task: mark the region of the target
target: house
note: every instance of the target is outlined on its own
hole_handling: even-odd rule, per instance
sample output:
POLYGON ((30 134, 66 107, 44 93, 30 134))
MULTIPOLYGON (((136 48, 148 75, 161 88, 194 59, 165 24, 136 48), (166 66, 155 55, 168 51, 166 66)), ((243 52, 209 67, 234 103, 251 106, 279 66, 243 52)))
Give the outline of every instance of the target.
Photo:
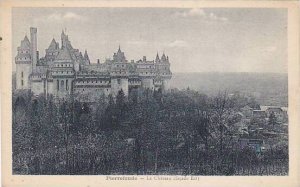
POLYGON ((263 147, 264 141, 261 139, 254 139, 244 138, 240 138, 238 141, 239 145, 241 149, 247 148, 247 147, 255 150, 256 153, 261 153, 263 151, 263 147))
POLYGON ((258 119, 263 119, 267 117, 267 115, 265 111, 261 110, 253 110, 252 113, 252 117, 258 119))
POLYGON ((277 121, 282 122, 287 122, 288 120, 288 109, 287 107, 273 106, 261 106, 261 110, 264 110, 266 114, 266 116, 268 119, 270 115, 272 112, 275 116, 277 121))
POLYGON ((242 114, 247 118, 249 118, 253 115, 252 114, 253 109, 249 106, 248 105, 244 106, 244 107, 240 109, 242 114))

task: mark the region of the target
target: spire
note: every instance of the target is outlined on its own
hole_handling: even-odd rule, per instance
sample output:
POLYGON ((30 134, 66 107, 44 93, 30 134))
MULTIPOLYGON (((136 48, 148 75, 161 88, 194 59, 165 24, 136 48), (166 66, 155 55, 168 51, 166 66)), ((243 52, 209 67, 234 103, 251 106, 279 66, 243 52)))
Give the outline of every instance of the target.
POLYGON ((88 54, 87 55, 87 50, 85 50, 84 56, 84 60, 86 60, 86 61, 89 65, 90 61, 88 54))
POLYGON ((156 57, 155 62, 160 62, 160 57, 159 59, 158 51, 156 57))
POLYGON ((24 41, 29 42, 29 40, 27 36, 28 35, 25 35, 24 40, 24 41))
POLYGON ((118 53, 120 53, 121 52, 120 45, 119 43, 118 53))
POLYGON ((21 43, 20 47, 23 49, 27 49, 30 48, 30 42, 26 34, 24 38, 21 42, 21 43))
POLYGON ((167 60, 165 53, 164 52, 161 58, 161 59, 163 62, 167 60))

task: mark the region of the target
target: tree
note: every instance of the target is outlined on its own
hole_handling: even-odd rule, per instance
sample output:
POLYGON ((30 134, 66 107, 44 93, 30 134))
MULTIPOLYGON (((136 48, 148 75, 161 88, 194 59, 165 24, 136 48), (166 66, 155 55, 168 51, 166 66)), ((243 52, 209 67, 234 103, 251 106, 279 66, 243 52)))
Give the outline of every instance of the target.
POLYGON ((126 110, 126 106, 125 95, 122 89, 118 92, 118 93, 116 97, 116 102, 117 116, 119 122, 124 116, 125 110, 126 110))
POLYGON ((272 111, 269 116, 269 122, 268 120, 269 125, 275 126, 277 123, 277 119, 273 111, 272 111))
POLYGON ((233 104, 232 100, 230 100, 226 91, 222 92, 219 92, 217 96, 213 98, 212 97, 211 106, 211 110, 213 117, 213 123, 215 123, 217 131, 219 135, 219 154, 222 155, 223 153, 223 149, 224 133, 227 128, 228 124, 228 118, 232 112, 233 104))

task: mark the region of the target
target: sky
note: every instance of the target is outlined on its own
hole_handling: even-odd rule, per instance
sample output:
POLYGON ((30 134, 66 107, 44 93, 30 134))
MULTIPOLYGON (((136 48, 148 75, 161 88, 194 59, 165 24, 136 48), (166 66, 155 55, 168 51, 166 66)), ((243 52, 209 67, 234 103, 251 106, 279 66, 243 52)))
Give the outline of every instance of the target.
POLYGON ((83 51, 87 49, 91 62, 95 64, 98 58, 102 62, 107 58, 111 58, 120 45, 128 61, 141 59, 143 56, 147 56, 147 60, 154 60, 157 52, 162 55, 163 51, 169 57, 172 72, 264 72, 287 73, 287 10, 276 8, 171 8, 14 8, 12 13, 13 55, 17 53, 17 48, 26 34, 30 38, 30 27, 37 27, 38 33, 38 49, 41 57, 45 55, 45 51, 53 38, 60 42, 60 35, 63 29, 69 37, 73 47, 83 51))

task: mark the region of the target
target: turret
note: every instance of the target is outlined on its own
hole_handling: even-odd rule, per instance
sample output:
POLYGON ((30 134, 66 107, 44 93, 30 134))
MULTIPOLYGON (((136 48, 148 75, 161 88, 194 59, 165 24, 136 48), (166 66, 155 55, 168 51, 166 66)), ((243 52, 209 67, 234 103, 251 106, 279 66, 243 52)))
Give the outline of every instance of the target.
POLYGON ((163 52, 163 54, 161 58, 161 62, 166 62, 167 60, 166 56, 163 52))
POLYGON ((30 89, 30 86, 29 77, 32 71, 32 63, 31 44, 27 36, 25 36, 21 43, 20 47, 17 48, 18 53, 17 54, 15 58, 16 68, 16 89, 30 89))
POLYGON ((155 62, 158 63, 160 62, 160 57, 159 59, 158 51, 156 57, 155 62))
POLYGON ((59 47, 59 43, 55 41, 55 39, 53 38, 49 46, 46 50, 46 52, 45 59, 48 61, 52 61, 50 62, 54 61, 54 60, 58 53, 59 47))
POLYGON ((85 62, 86 64, 90 64, 90 60, 88 55, 87 50, 85 50, 84 57, 85 62))
POLYGON ((121 51, 120 46, 120 44, 117 52, 118 53, 114 53, 113 57, 113 61, 116 62, 126 62, 126 58, 125 57, 124 52, 121 51))

